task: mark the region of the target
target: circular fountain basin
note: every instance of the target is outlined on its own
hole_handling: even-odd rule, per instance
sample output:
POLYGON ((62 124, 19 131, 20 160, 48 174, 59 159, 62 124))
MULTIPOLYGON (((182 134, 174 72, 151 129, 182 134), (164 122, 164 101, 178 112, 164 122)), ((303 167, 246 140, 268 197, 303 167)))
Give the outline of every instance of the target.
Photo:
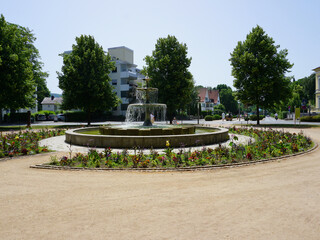
MULTIPOLYGON (((105 148, 122 148, 127 149, 136 147, 141 148, 166 148, 167 141, 169 141, 171 147, 175 148, 184 147, 208 145, 214 144, 226 141, 229 139, 228 133, 227 129, 220 128, 204 127, 196 126, 195 129, 200 129, 203 131, 200 133, 175 134, 159 135, 110 135, 101 135, 85 134, 80 132, 87 131, 97 131, 100 129, 98 127, 82 128, 71 130, 66 131, 66 142, 75 145, 94 147, 105 148)), ((142 129, 142 131, 147 131, 149 130, 142 129)), ((123 132, 127 129, 122 129, 123 132)))

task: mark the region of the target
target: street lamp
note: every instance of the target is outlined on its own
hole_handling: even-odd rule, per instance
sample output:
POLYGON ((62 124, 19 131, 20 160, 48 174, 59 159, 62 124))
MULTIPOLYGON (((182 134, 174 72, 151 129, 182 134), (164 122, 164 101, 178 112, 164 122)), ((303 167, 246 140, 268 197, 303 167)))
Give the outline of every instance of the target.
POLYGON ((198 118, 197 123, 199 126, 200 112, 200 102, 201 98, 199 96, 198 98, 197 106, 198 114, 198 118))
POLYGON ((238 116, 239 118, 239 122, 241 120, 240 117, 240 100, 238 100, 238 104, 239 112, 238 116))

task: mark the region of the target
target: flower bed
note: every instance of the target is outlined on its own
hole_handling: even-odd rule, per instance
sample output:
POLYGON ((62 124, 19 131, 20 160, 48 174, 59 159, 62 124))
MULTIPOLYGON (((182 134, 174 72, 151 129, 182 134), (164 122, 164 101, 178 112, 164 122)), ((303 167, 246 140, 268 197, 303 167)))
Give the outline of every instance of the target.
POLYGON ((65 130, 53 130, 43 129, 39 131, 21 131, 17 133, 13 133, 5 134, 0 133, 0 158, 35 154, 43 152, 48 152, 49 150, 45 147, 39 146, 39 141, 43 139, 55 136, 63 135, 65 130))
POLYGON ((305 151, 311 148, 314 144, 311 139, 300 134, 291 133, 272 130, 265 131, 254 129, 232 128, 228 131, 231 133, 231 141, 228 148, 220 145, 214 149, 205 147, 200 151, 196 150, 194 151, 181 149, 175 153, 170 146, 170 141, 165 142, 167 147, 162 154, 152 149, 150 154, 144 154, 142 150, 135 150, 135 154, 129 154, 127 150, 115 153, 109 148, 99 153, 94 149, 90 149, 88 154, 84 154, 78 153, 73 156, 64 156, 58 160, 56 156, 51 158, 50 165, 75 167, 90 168, 169 168, 177 168, 199 166, 211 166, 238 163, 252 162, 265 159, 283 156, 305 151), (242 134, 253 137, 256 141, 247 145, 237 144, 237 138, 234 134, 242 134))

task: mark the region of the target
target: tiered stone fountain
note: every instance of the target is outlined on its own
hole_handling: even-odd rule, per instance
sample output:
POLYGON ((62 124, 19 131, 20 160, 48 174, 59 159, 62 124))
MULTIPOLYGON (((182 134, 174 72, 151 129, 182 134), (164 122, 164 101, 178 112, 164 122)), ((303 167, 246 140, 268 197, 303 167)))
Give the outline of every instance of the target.
POLYGON ((71 130, 66 132, 66 142, 76 145, 95 147, 127 148, 128 149, 135 147, 144 148, 165 148, 168 140, 171 147, 176 148, 183 146, 187 147, 192 146, 209 145, 225 141, 229 138, 227 129, 214 128, 208 127, 202 127, 194 125, 169 125, 161 124, 153 125, 150 117, 151 113, 159 121, 165 121, 166 105, 157 103, 157 89, 148 87, 148 80, 146 80, 147 86, 144 88, 138 88, 136 94, 137 98, 139 102, 128 106, 126 117, 126 124, 122 125, 112 125, 71 130), (144 122, 141 126, 129 124, 137 121, 141 121, 144 115, 144 122), (86 134, 86 131, 94 131, 99 130, 100 135, 86 134))

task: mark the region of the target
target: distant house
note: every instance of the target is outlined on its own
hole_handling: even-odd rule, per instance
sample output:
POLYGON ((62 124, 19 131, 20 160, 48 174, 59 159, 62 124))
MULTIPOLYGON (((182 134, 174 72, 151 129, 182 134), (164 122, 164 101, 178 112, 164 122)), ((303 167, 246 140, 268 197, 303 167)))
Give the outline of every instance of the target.
POLYGON ((200 99, 201 109, 203 111, 214 111, 214 106, 220 104, 219 90, 210 90, 206 88, 200 88, 199 91, 199 95, 198 95, 200 99))
POLYGON ((53 111, 58 111, 60 110, 60 106, 62 103, 62 97, 56 97, 53 96, 49 97, 45 97, 41 103, 42 107, 42 110, 53 111))
POLYGON ((320 111, 320 67, 318 67, 312 70, 315 71, 315 107, 317 111, 320 111))

